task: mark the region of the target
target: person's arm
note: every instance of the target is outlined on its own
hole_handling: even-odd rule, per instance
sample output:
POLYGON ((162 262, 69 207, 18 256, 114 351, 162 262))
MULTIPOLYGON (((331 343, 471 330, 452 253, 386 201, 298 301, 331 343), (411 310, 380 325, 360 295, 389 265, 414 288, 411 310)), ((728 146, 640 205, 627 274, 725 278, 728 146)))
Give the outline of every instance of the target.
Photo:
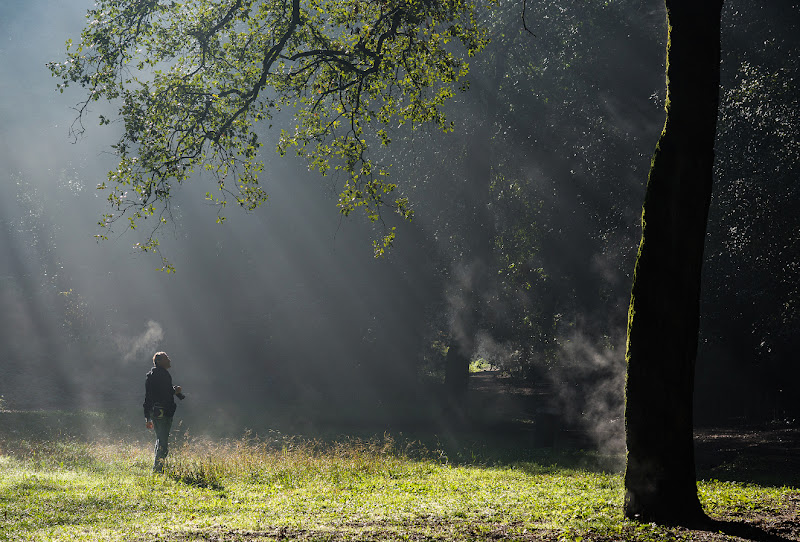
POLYGON ((146 379, 145 386, 145 397, 143 405, 144 414, 146 422, 146 427, 150 430, 153 426, 152 419, 152 415, 153 401, 151 389, 151 374, 149 373, 146 379))

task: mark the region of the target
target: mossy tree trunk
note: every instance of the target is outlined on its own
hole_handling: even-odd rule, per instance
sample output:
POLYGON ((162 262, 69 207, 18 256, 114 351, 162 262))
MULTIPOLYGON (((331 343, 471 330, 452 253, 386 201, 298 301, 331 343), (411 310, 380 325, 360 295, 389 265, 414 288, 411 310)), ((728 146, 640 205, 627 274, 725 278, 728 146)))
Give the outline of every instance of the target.
POLYGON ((653 157, 643 206, 642 237, 635 269, 628 323, 627 370, 625 419, 628 454, 625 478, 625 514, 628 518, 672 524, 688 524, 702 521, 705 517, 697 496, 693 435, 693 389, 699 325, 699 302, 704 244, 712 186, 715 135, 719 100, 720 18, 723 0, 666 0, 668 26, 666 123, 653 157))

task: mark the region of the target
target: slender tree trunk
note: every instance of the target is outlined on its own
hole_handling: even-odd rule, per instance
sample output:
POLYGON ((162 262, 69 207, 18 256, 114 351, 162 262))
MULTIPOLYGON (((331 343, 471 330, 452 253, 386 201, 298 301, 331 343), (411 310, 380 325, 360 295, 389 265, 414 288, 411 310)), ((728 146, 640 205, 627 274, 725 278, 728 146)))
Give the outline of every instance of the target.
POLYGON ((666 0, 668 26, 666 123, 653 157, 643 209, 641 242, 635 270, 628 324, 626 403, 625 414, 628 455, 625 479, 625 514, 628 518, 674 524, 687 524, 702 521, 705 517, 697 496, 693 435, 693 389, 699 325, 699 303, 704 243, 712 186, 712 173, 719 95, 720 33, 721 0, 666 0))
POLYGON ((445 360, 445 386, 449 401, 452 408, 459 410, 463 408, 466 395, 468 388, 470 359, 472 352, 472 341, 465 342, 456 338, 452 338, 449 345, 445 360))
POLYGON ((494 218, 490 210, 492 173, 494 159, 492 131, 496 122, 498 113, 498 94, 502 79, 506 71, 508 52, 511 45, 509 41, 497 56, 492 80, 480 82, 486 102, 484 122, 479 124, 469 142, 467 157, 468 199, 471 218, 465 229, 465 258, 459 262, 471 276, 467 288, 460 293, 465 299, 464 307, 454 317, 454 327, 458 331, 452 330, 445 362, 445 384, 452 403, 459 408, 463 407, 469 384, 469 365, 475 348, 475 338, 481 326, 486 324, 489 317, 485 296, 494 291, 492 280, 493 248, 495 233, 494 218))

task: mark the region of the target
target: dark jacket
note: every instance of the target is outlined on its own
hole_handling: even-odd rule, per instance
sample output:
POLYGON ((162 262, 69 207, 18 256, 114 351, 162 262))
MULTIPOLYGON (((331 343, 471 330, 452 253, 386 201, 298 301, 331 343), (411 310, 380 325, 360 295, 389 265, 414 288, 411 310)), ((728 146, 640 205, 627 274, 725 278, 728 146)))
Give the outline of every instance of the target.
POLYGON ((171 376, 167 369, 161 367, 155 366, 146 374, 145 391, 145 399, 143 405, 145 418, 149 420, 155 417, 173 417, 177 406, 174 399, 175 392, 172 383, 171 376))

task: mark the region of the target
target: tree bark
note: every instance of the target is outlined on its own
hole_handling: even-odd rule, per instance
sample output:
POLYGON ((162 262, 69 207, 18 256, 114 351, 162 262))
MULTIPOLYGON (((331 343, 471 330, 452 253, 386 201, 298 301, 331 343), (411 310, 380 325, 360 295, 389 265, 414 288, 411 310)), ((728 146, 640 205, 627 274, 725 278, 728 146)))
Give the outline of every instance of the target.
POLYGON ((697 495, 693 435, 693 389, 699 327, 699 305, 704 244, 712 186, 715 135, 719 98, 720 19, 723 0, 666 0, 668 29, 666 122, 652 160, 643 208, 641 241, 635 269, 628 321, 627 370, 625 418, 628 455, 625 477, 625 514, 627 518, 670 524, 692 524, 706 519, 697 495))

